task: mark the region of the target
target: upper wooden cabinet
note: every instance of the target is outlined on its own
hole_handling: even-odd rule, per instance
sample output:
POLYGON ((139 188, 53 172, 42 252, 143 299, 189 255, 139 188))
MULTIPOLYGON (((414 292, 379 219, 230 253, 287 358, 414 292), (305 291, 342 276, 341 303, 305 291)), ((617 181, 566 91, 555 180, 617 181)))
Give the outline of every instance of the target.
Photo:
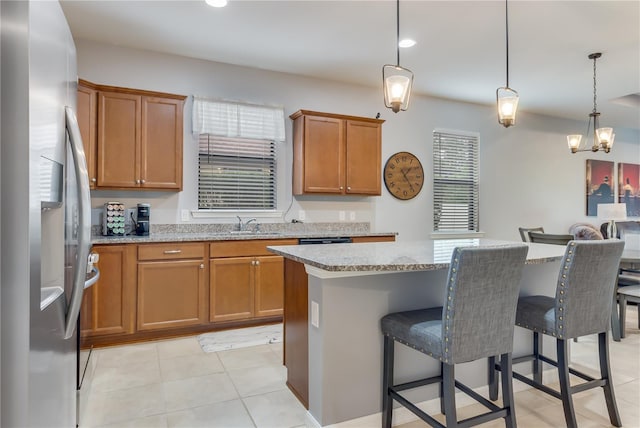
POLYGON ((183 138, 183 111, 185 96, 100 85, 80 80, 78 94, 78 114, 87 125, 81 124, 81 130, 88 127, 91 131, 84 131, 83 138, 95 131, 94 156, 91 162, 95 165, 94 188, 168 190, 182 190, 183 138), (92 90, 95 97, 95 113, 85 112, 88 88, 92 90), (92 126, 89 119, 84 120, 85 116, 95 118, 92 126))
POLYGON ((384 120, 300 110, 290 116, 293 121, 293 148, 294 152, 293 173, 293 193, 297 195, 306 194, 371 195, 381 195, 381 127, 384 120))
POLYGON ((90 184, 90 188, 94 189, 97 183, 96 168, 97 138, 97 129, 96 125, 97 115, 97 93, 95 86, 81 81, 78 86, 77 99, 77 118, 86 158, 90 184))

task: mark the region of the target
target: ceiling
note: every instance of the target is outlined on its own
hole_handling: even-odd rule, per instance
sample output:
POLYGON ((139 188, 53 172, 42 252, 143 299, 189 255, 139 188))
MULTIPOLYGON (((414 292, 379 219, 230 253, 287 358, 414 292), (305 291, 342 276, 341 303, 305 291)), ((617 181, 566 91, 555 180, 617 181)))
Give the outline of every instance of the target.
MULTIPOLYGON (((227 8, 210 8, 204 1, 61 1, 74 37, 118 45, 214 61, 371 86, 381 88, 381 67, 396 62, 396 4, 394 0, 310 1, 229 0, 227 8)), ((586 57, 593 52, 603 52, 603 57, 597 61, 597 91, 601 125, 640 129, 640 1, 532 1, 510 0, 509 5, 509 86, 520 93, 519 110, 586 121, 593 107, 593 62, 586 57)), ((505 84, 505 2, 497 0, 447 1, 403 0, 400 4, 400 36, 414 38, 418 45, 401 51, 400 64, 414 71, 414 93, 489 105, 495 103, 495 89, 505 84)))

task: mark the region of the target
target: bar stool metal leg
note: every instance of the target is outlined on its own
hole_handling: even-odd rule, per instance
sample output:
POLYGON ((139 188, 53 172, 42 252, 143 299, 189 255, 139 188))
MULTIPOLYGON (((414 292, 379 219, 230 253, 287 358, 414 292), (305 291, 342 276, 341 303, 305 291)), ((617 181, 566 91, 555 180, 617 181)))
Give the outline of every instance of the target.
POLYGON ((567 341, 563 339, 557 339, 556 342, 557 345, 558 369, 560 388, 560 393, 563 404, 564 411, 567 428, 577 428, 577 423, 572 398, 569 373, 568 360, 568 348, 567 341))
POLYGON ((622 427, 622 422, 618 412, 614 393, 612 385, 609 358, 609 350, 607 333, 603 332, 598 334, 599 344, 599 357, 601 377, 606 382, 603 386, 605 399, 611 424, 617 427, 622 427))
POLYGON ((444 401, 444 412, 446 419, 446 427, 457 427, 457 418, 455 402, 455 388, 454 365, 446 364, 442 364, 442 393, 441 400, 444 401))
POLYGON ((540 355, 542 355, 543 336, 538 333, 539 332, 533 331, 533 353, 534 357, 533 364, 533 378, 535 382, 542 384, 542 362, 540 359, 540 355))
POLYGON ((489 396, 492 401, 497 400, 498 396, 498 372, 495 367, 496 363, 496 359, 494 355, 488 358, 488 374, 489 396))
MULTIPOLYGON (((511 379, 512 379, 512 357, 511 353, 501 355, 501 363, 502 373, 501 373, 503 397, 503 407, 508 409, 508 416, 505 418, 506 428, 514 428, 517 426, 515 412, 513 391, 511 379)), ((495 373, 495 364, 493 370, 495 373)), ((496 395, 497 397, 497 390, 496 395)))
POLYGON ((383 364, 382 407, 382 428, 391 428, 392 422, 392 411, 393 401, 390 394, 389 388, 393 383, 394 355, 394 340, 385 334, 384 339, 383 364))

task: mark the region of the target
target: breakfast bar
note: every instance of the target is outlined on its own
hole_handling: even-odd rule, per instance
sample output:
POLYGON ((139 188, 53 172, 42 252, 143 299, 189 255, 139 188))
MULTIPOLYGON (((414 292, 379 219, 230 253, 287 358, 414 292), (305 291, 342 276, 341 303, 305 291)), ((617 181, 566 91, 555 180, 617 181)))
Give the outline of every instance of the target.
MULTIPOLYGON (((308 293, 307 303, 308 317, 308 415, 315 426, 325 426, 344 421, 379 414, 381 406, 382 338, 379 321, 387 313, 442 305, 446 276, 453 248, 460 246, 479 246, 509 244, 513 242, 484 239, 453 239, 398 242, 267 247, 271 252, 284 256, 290 264, 304 266, 308 279, 308 290, 301 290, 306 284, 285 282, 285 364, 289 367, 298 354, 287 352, 287 294, 308 293)), ((521 283, 521 295, 546 294, 553 296, 561 257, 565 247, 545 244, 529 244, 529 251, 521 283)), ((439 364, 408 348, 400 347, 396 354, 396 379, 401 381, 419 373, 424 375, 439 373, 439 364)), ((474 387, 486 385, 486 363, 479 361, 461 365, 458 372, 464 383, 474 387)), ((530 334, 516 327, 513 356, 523 355, 531 349, 530 334)), ((416 391, 412 401, 426 401, 437 397, 438 388, 423 388, 416 391)), ((547 349, 551 350, 555 347, 550 341, 547 349)))

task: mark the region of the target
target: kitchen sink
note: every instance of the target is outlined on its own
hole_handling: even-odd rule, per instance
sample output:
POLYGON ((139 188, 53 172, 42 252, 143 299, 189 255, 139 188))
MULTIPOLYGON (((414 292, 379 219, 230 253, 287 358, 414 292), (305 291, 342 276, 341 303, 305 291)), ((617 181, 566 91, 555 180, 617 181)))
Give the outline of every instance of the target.
POLYGON ((282 234, 279 232, 265 231, 261 231, 245 230, 239 231, 235 230, 237 231, 230 231, 229 233, 233 235, 278 235, 282 234))

